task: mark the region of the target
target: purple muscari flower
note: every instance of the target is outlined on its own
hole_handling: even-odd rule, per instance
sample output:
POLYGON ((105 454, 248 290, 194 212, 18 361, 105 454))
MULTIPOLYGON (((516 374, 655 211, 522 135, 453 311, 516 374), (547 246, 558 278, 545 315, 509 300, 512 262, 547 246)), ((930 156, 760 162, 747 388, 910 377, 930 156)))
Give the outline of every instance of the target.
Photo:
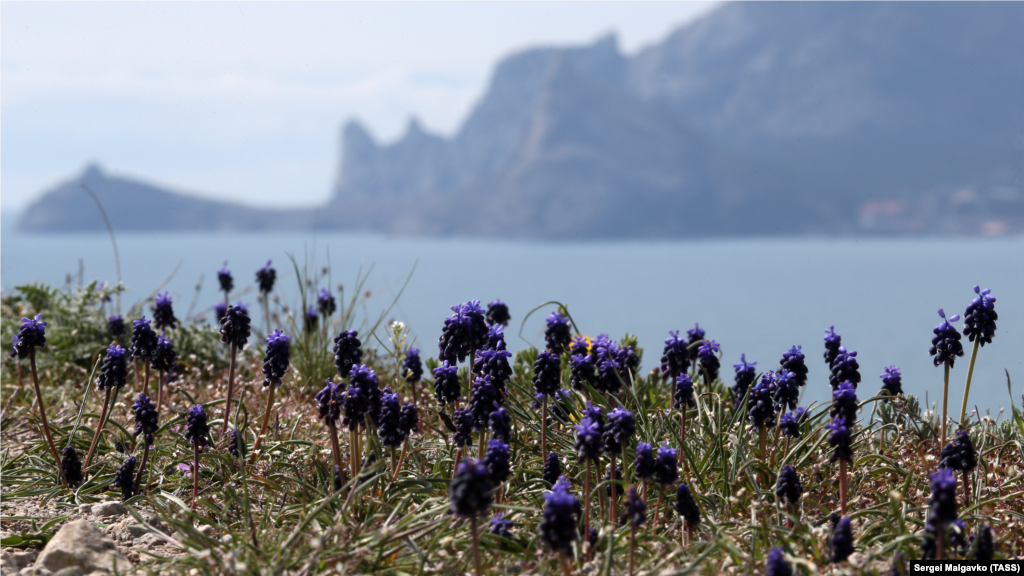
POLYGON ((114 476, 113 484, 121 490, 121 498, 122 502, 126 501, 135 495, 135 484, 134 477, 136 460, 133 456, 129 456, 117 469, 114 476))
POLYGON ((439 351, 438 360, 446 360, 455 363, 464 361, 470 352, 483 348, 487 342, 488 329, 483 311, 478 300, 473 300, 466 303, 450 307, 454 315, 445 319, 443 330, 438 342, 439 351))
POLYGON ((186 415, 186 424, 183 436, 192 446, 202 449, 209 446, 209 427, 207 421, 207 416, 201 404, 194 404, 188 411, 186 415))
POLYGON ((966 533, 967 529, 965 522, 961 518, 953 521, 947 526, 947 530, 950 547, 949 549, 959 550, 961 554, 966 551, 968 542, 966 533))
POLYGON ((216 321, 218 325, 226 313, 227 307, 227 303, 219 302, 214 305, 214 308, 216 321))
POLYGON ((798 386, 804 386, 807 382, 808 369, 805 362, 805 357, 800 346, 794 345, 788 351, 784 353, 780 363, 780 367, 793 373, 798 386))
POLYGON ((458 379, 457 372, 457 366, 451 366, 447 360, 438 367, 433 369, 434 379, 434 387, 435 397, 439 405, 443 407, 448 404, 452 404, 461 398, 461 385, 458 379))
POLYGON ((683 410, 696 407, 694 396, 694 391, 693 382, 687 374, 683 373, 676 378, 673 390, 673 403, 672 408, 676 410, 683 410))
POLYGON ((348 331, 342 330, 334 339, 334 346, 333 350, 335 359, 334 363, 336 368, 341 376, 345 377, 349 375, 353 366, 360 364, 362 359, 363 353, 357 331, 348 331))
POLYGON ((588 534, 586 536, 587 542, 590 548, 591 549, 595 549, 597 545, 599 537, 599 533, 596 527, 591 527, 588 534))
POLYGON ((222 269, 217 272, 219 284, 220 284, 220 290, 228 294, 233 290, 233 279, 230 271, 227 266, 227 261, 225 261, 222 269))
POLYGON ((627 345, 616 350, 616 360, 622 369, 621 376, 622 380, 628 382, 630 373, 635 374, 639 367, 639 357, 636 353, 631 345, 627 345))
POLYGON ((512 536, 510 531, 513 526, 512 522, 503 518, 503 513, 499 513, 490 521, 490 534, 511 540, 512 536))
POLYGON ((290 363, 290 337, 280 330, 276 330, 266 337, 266 351, 262 371, 265 377, 263 383, 264 387, 281 384, 283 378, 286 374, 290 363))
POLYGON ((754 426, 760 429, 772 428, 775 424, 776 414, 771 395, 771 388, 775 379, 775 375, 773 371, 768 371, 763 375, 761 380, 756 384, 750 392, 750 396, 748 404, 748 420, 752 422, 754 426))
POLYGON ((571 494, 566 486, 562 485, 544 495, 543 517, 539 524, 541 538, 545 545, 554 551, 567 555, 573 554, 572 545, 577 538, 577 524, 580 514, 580 504, 577 498, 571 494))
POLYGON ((533 376, 532 381, 534 388, 538 394, 549 396, 554 395, 559 389, 561 381, 561 361, 560 356, 548 350, 544 350, 539 353, 533 367, 533 376))
POLYGON ((469 446, 473 446, 473 430, 474 422, 473 415, 467 407, 462 409, 455 410, 453 416, 453 420, 456 430, 453 435, 453 440, 458 447, 469 446))
POLYGON ((379 382, 375 372, 365 365, 352 366, 349 376, 349 382, 350 388, 356 388, 360 390, 367 403, 367 409, 365 414, 369 415, 374 426, 378 426, 380 420, 382 405, 382 392, 379 386, 379 382))
POLYGON ((303 317, 304 325, 304 329, 306 333, 312 333, 317 330, 319 322, 319 313, 316 307, 311 303, 307 308, 303 317))
MULTIPOLYGON (((511 380, 512 373, 512 369, 509 363, 511 353, 503 349, 492 350, 488 349, 479 350, 473 366, 475 375, 480 376, 486 375, 490 377, 493 385, 498 389, 503 398, 506 394, 507 383, 511 380)), ((504 341, 499 344, 504 347, 504 341)))
POLYGON ((619 392, 622 383, 620 370, 621 366, 613 356, 605 354, 603 358, 599 355, 597 363, 597 378, 595 379, 594 386, 597 390, 614 394, 619 392))
POLYGON ((257 270, 256 275, 256 279, 259 285, 259 291, 265 295, 272 291, 276 278, 276 271, 271 267, 272 261, 268 260, 267 264, 263 267, 257 270))
POLYGON ((507 326, 511 318, 506 304, 499 300, 491 301, 487 306, 485 318, 488 325, 496 325, 507 326))
POLYGON ((545 331, 545 340, 547 349, 558 355, 568 350, 571 342, 571 333, 569 323, 569 319, 556 311, 553 311, 546 320, 547 327, 545 331))
POLYGON ((943 310, 939 309, 938 313, 944 320, 932 330, 935 335, 932 340, 932 345, 929 351, 930 355, 934 356, 933 360, 934 366, 941 366, 945 361, 949 363, 950 368, 954 367, 955 357, 964 355, 960 334, 951 323, 959 320, 959 315, 954 315, 947 320, 943 310))
POLYGON ((720 345, 713 340, 703 341, 703 342, 697 350, 698 361, 707 379, 708 383, 713 382, 718 379, 719 374, 720 362, 716 355, 720 350, 720 345))
POLYGON ((135 425, 133 436, 138 437, 141 433, 147 445, 153 445, 153 435, 159 428, 157 410, 147 395, 141 392, 132 407, 135 425))
POLYGON ((61 467, 61 471, 64 478, 68 483, 70 487, 74 487, 83 482, 84 478, 82 471, 82 466, 77 452, 72 446, 67 446, 62 450, 61 467))
POLYGON ((125 349, 115 344, 111 344, 106 351, 97 381, 97 390, 105 390, 111 388, 119 389, 125 386, 127 374, 127 366, 125 349))
POLYGON ((794 411, 788 413, 782 414, 779 424, 779 428, 785 436, 794 439, 799 439, 802 434, 802 425, 806 418, 807 409, 803 407, 799 407, 794 411))
POLYGON ((833 422, 825 427, 830 431, 829 440, 829 445, 834 449, 830 458, 830 462, 845 461, 850 463, 853 459, 852 441, 851 432, 849 426, 844 418, 839 417, 832 420, 833 422))
POLYGON ((488 329, 486 348, 493 350, 501 349, 505 349, 504 330, 504 326, 497 324, 491 324, 488 329))
POLYGON ((774 547, 769 552, 766 561, 766 576, 793 576, 793 571, 791 566, 785 559, 782 547, 774 547))
POLYGON ((636 427, 633 413, 626 410, 619 406, 612 410, 608 415, 608 422, 603 431, 604 451, 610 454, 618 454, 622 452, 623 446, 636 433, 636 427))
POLYGON ((238 349, 244 348, 251 333, 251 321, 247 311, 247 307, 241 303, 237 303, 233 306, 228 306, 224 316, 220 321, 220 326, 221 342, 229 345, 233 344, 238 349))
POLYGON ((475 380, 471 392, 469 404, 469 410, 473 414, 474 422, 474 428, 478 430, 483 430, 487 428, 490 414, 493 410, 495 403, 500 404, 501 397, 492 383, 489 375, 475 380))
POLYGON ((111 333, 115 338, 118 338, 125 334, 126 329, 124 321, 122 316, 118 314, 108 317, 108 326, 111 333))
MULTIPOLYGON (((621 466, 616 466, 614 470, 614 477, 610 470, 605 476, 604 481, 616 481, 620 483, 623 478, 621 466)), ((611 498, 611 486, 610 484, 605 487, 607 497, 611 498)), ((616 486, 617 493, 621 494, 623 488, 619 483, 616 486)))
POLYGON ((778 412, 783 412, 786 408, 795 409, 798 403, 800 390, 798 381, 795 374, 789 370, 782 368, 776 375, 771 388, 772 396, 775 403, 775 407, 778 412))
MULTIPOLYGON (((346 405, 346 414, 348 414, 347 405, 351 405, 353 413, 362 408, 360 401, 363 397, 357 394, 357 398, 351 399, 345 391, 344 383, 334 383, 330 380, 326 380, 324 388, 315 395, 318 411, 318 419, 324 419, 324 423, 329 425, 337 422, 341 415, 342 407, 346 405)), ((361 423, 364 419, 356 418, 355 423, 361 423)))
POLYGON ((153 369, 164 372, 171 372, 176 368, 177 360, 177 353, 174 348, 172 342, 162 333, 157 339, 157 344, 150 361, 153 369))
POLYGON ((550 452, 545 460, 542 472, 542 476, 545 481, 553 485, 557 482, 558 478, 562 475, 562 471, 559 458, 555 452, 550 452))
POLYGON ((491 438, 488 443, 483 462, 489 472, 492 485, 497 486, 504 482, 511 474, 510 451, 509 445, 498 439, 491 438))
POLYGON ((746 397, 750 385, 753 384, 756 378, 756 362, 747 362, 745 359, 745 354, 741 354, 741 362, 733 364, 735 371, 735 383, 732 389, 735 409, 739 407, 746 397))
POLYGON ((590 343, 587 338, 581 335, 577 335, 571 339, 569 347, 570 356, 580 355, 583 356, 590 354, 590 343))
POLYGON ((964 430, 958 430, 954 439, 941 450, 939 467, 968 473, 973 472, 977 465, 977 460, 976 453, 968 432, 964 430))
POLYGON ((334 467, 333 488, 336 493, 342 489, 343 485, 341 474, 339 467, 336 464, 334 467))
POLYGON ((328 288, 321 288, 317 301, 317 307, 320 314, 326 317, 330 317, 337 309, 336 300, 328 288))
POLYGON ((602 436, 602 431, 598 424, 592 418, 586 417, 579 424, 575 426, 576 434, 575 448, 579 462, 598 462, 599 458, 603 451, 602 436))
POLYGON ((399 430, 403 437, 403 440, 407 438, 414 432, 419 432, 418 423, 418 409, 413 403, 407 402, 402 406, 399 418, 399 430))
POLYGON ((394 448, 400 447, 404 439, 399 429, 400 405, 397 394, 392 393, 389 387, 383 391, 382 398, 382 405, 381 414, 378 427, 378 435, 382 443, 385 447, 394 448))
POLYGON ((491 481, 491 476, 487 468, 483 463, 473 459, 463 459, 459 465, 449 486, 449 496, 451 512, 461 518, 471 518, 485 513, 492 503, 492 491, 494 487, 491 481))
POLYGON ((701 521, 700 510, 690 490, 685 482, 681 482, 677 489, 675 503, 675 509, 677 513, 685 522, 688 528, 693 528, 700 524, 701 521))
POLYGON ((851 526, 851 520, 847 517, 842 517, 835 526, 831 540, 831 557, 830 559, 832 563, 840 563, 847 560, 850 555, 854 553, 854 543, 851 526))
POLYGON ((825 341, 825 348, 824 359, 831 369, 833 364, 841 346, 841 336, 834 331, 834 326, 830 326, 825 332, 824 343, 825 341))
POLYGON ((830 409, 830 417, 834 419, 843 419, 846 423, 847 427, 852 427, 856 420, 856 416, 858 408, 858 404, 855 387, 848 381, 843 381, 833 393, 833 400, 830 409))
POLYGON ((143 316, 142 318, 133 322, 132 336, 128 351, 132 359, 146 361, 150 361, 155 353, 157 345, 157 336, 150 326, 150 321, 143 316))
POLYGON ((153 310, 154 324, 157 330, 163 330, 168 328, 172 329, 176 328, 178 320, 174 315, 171 296, 166 292, 157 296, 153 310))
MULTIPOLYGON (((344 391, 342 405, 344 412, 344 416, 342 423, 350 430, 355 430, 361 425, 365 425, 366 417, 371 408, 370 390, 353 385, 344 391)), ((353 371, 357 368, 353 366, 353 371)), ((341 384, 336 385, 341 387, 341 384)))
POLYGON ((407 352, 404 357, 402 365, 402 373, 407 383, 413 384, 421 381, 423 373, 423 368, 418 349, 412 346, 407 352))
MULTIPOLYGON (((884 373, 880 377, 883 382, 882 390, 889 396, 894 397, 903 394, 900 368, 894 365, 890 365, 884 369, 884 373)), ((888 403, 888 398, 883 398, 883 402, 888 403)))
POLYGON ((593 356, 589 354, 586 355, 577 354, 570 356, 570 381, 573 389, 578 390, 585 390, 587 386, 596 386, 595 369, 595 365, 593 356))
POLYGON ((941 528, 950 524, 958 519, 958 513, 956 495, 957 479, 954 471, 947 468, 940 468, 934 473, 930 475, 931 485, 931 494, 929 498, 925 527, 925 537, 921 545, 923 558, 930 559, 935 558, 936 546, 936 539, 941 528))
MULTIPOLYGON (((687 330, 688 338, 688 346, 701 341, 705 340, 705 331, 695 322, 694 329, 687 330)), ((692 360, 697 360, 696 348, 692 348, 690 351, 692 360)))
POLYGON ((663 441, 663 444, 658 448, 655 463, 655 481, 660 485, 664 487, 675 483, 678 479, 679 475, 678 470, 678 450, 670 448, 667 441, 663 441))
POLYGON ((681 375, 685 373, 689 367, 690 361, 690 353, 687 347, 687 342, 678 337, 680 331, 669 331, 670 338, 666 339, 660 366, 660 369, 663 376, 673 381, 681 375))
POLYGON ((638 496, 635 486, 631 486, 627 492, 626 503, 626 509, 620 522, 621 525, 629 522, 632 528, 638 528, 647 522, 647 507, 645 502, 638 496))
POLYGON ((588 401, 583 413, 584 418, 590 418, 597 424, 599 431, 603 434, 605 422, 605 417, 600 407, 595 406, 589 401, 588 401))
POLYGON ((495 410, 489 414, 489 424, 492 437, 503 441, 507 443, 511 443, 511 435, 512 431, 511 418, 506 410, 495 403, 495 410))
POLYGON ((247 448, 244 436, 238 429, 232 428, 229 432, 229 440, 227 448, 230 455, 237 459, 245 459, 247 448))
POLYGON ((782 469, 778 477, 775 493, 780 502, 787 504, 797 504, 802 494, 803 490, 797 471, 789 465, 785 465, 782 469))
POLYGON ((986 524, 977 535, 971 537, 975 545, 971 547, 975 549, 972 559, 980 562, 989 563, 994 559, 994 546, 992 532, 990 526, 986 524))
POLYGON ((991 343, 993 337, 996 330, 996 321, 999 317, 994 309, 995 298, 990 295, 990 289, 981 290, 977 284, 973 289, 977 295, 972 301, 965 312, 963 333, 972 343, 979 337, 982 348, 986 343, 991 343))
POLYGON ((654 476, 655 470, 655 459, 651 444, 647 442, 639 442, 636 449, 636 454, 634 462, 634 475, 643 480, 649 480, 654 476))
POLYGON ((854 351, 849 351, 844 347, 841 346, 832 364, 829 382, 834 391, 842 381, 849 381, 855 389, 861 380, 861 376, 859 372, 859 364, 856 358, 858 352, 854 351))

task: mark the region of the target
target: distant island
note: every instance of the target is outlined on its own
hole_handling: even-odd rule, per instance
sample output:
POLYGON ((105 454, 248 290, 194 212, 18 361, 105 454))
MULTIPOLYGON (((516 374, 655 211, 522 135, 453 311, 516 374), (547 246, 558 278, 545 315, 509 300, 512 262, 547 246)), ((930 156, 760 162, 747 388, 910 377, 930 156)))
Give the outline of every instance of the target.
POLYGON ((760 235, 1021 235, 1024 225, 1024 3, 737 3, 724 5, 633 56, 623 55, 613 35, 582 47, 530 49, 504 58, 496 67, 485 94, 452 139, 429 134, 413 119, 401 140, 383 147, 356 121, 344 125, 339 175, 330 201, 317 209, 271 210, 214 201, 108 175, 96 166, 49 190, 23 212, 16 227, 23 232, 102 231, 104 223, 80 184, 85 183, 99 196, 116 230, 290 230, 311 228, 403 234, 544 238, 657 238, 760 235))

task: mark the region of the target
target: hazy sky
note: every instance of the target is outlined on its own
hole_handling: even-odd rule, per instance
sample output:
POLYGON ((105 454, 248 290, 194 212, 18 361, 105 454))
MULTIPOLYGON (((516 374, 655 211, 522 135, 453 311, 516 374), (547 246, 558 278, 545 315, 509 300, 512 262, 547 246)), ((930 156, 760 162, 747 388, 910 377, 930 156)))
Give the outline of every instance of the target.
POLYGON ((319 3, 83 3, 3 2, 0 14, 0 169, 3 210, 20 209, 43 189, 78 173, 88 162, 98 162, 110 173, 139 177, 174 188, 265 205, 313 204, 325 200, 336 177, 340 127, 349 118, 361 119, 380 143, 396 139, 414 114, 428 130, 451 135, 483 92, 495 62, 507 54, 530 46, 584 43, 615 30, 623 50, 631 54, 714 7, 711 2, 319 3))

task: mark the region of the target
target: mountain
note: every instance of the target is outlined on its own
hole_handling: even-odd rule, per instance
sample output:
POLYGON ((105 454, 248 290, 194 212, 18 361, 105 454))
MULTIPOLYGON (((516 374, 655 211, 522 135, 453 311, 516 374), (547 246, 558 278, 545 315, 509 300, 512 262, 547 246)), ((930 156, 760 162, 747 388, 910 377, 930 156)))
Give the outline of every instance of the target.
MULTIPOLYGON (((355 120, 343 126, 339 176, 330 202, 319 210, 320 227, 393 233, 541 238, 876 234, 1003 234, 1024 232, 1024 73, 1024 3, 792 3, 728 3, 634 55, 622 54, 613 35, 583 47, 527 49, 498 62, 484 95, 451 139, 427 133, 414 118, 399 141, 382 146, 355 120)), ((161 199, 160 218, 144 218, 148 228, 292 228, 308 225, 312 211, 274 212, 215 204, 140 188, 122 197, 161 199)), ((62 207, 82 195, 56 189, 23 213, 22 229, 66 229, 77 208, 62 207)), ((139 221, 137 208, 124 206, 124 220, 139 221)))

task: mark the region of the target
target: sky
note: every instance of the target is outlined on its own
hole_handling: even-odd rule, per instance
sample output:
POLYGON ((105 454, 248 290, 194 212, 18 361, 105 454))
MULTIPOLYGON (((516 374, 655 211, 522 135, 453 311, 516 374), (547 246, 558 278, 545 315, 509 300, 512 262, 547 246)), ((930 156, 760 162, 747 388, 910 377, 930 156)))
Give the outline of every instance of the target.
POLYGON ((341 125, 351 118, 363 123, 380 144, 396 140, 414 115, 428 131, 445 135, 454 133, 483 93, 495 64, 505 55, 533 46, 583 44, 615 31, 622 50, 630 55, 714 8, 715 2, 435 2, 305 3, 241 2, 103 3, 2 2, 0 16, 0 208, 8 215, 23 208, 44 190, 79 173, 87 164, 98 163, 110 174, 132 177, 174 189, 263 206, 310 206, 326 200, 337 176, 341 125))

